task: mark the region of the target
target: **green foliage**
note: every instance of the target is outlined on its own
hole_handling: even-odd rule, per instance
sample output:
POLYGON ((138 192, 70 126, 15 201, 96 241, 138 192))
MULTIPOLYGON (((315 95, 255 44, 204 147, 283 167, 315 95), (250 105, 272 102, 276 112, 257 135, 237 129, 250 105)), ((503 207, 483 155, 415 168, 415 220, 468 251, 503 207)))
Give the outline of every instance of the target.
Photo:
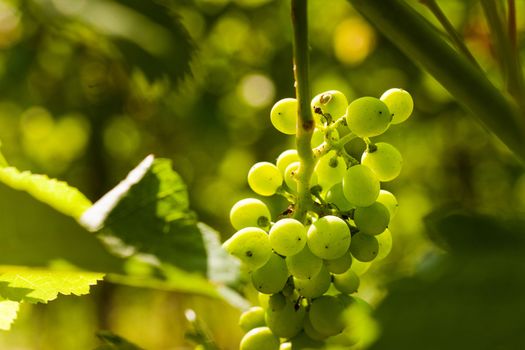
POLYGON ((0 330, 9 330, 13 321, 16 319, 19 308, 19 303, 17 302, 0 298, 0 330))
POLYGON ((80 218, 83 212, 91 206, 91 202, 79 191, 66 183, 55 179, 51 179, 45 175, 39 175, 28 172, 21 172, 15 168, 11 167, 0 168, 0 181, 11 188, 27 192, 33 197, 37 199, 64 214, 72 217, 76 219, 80 218))
POLYGON ((35 269, 31 269, 12 267, 4 267, 0 275, 0 297, 17 302, 46 303, 57 298, 59 294, 68 295, 83 295, 89 293, 89 287, 103 279, 104 273, 93 273, 74 271, 58 271, 35 269))
POLYGON ((523 221, 514 222, 461 212, 436 213, 427 220, 432 238, 440 244, 450 250, 449 254, 428 256, 415 276, 399 280, 389 285, 389 294, 377 309, 376 316, 382 329, 380 338, 371 349, 390 349, 394 348, 417 349, 499 349, 516 349, 525 347, 525 339, 523 335, 523 316, 525 312, 525 297, 522 292, 525 287, 525 259, 525 234, 523 221))

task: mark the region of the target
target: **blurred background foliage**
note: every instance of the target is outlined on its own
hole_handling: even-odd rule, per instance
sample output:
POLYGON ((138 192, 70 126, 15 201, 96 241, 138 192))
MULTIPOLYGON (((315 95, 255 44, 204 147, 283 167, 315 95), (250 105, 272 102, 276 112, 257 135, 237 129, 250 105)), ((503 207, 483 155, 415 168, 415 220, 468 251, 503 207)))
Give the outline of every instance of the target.
MULTIPOLYGON (((229 207, 242 197, 253 196, 246 184, 246 172, 255 161, 274 161, 283 149, 293 147, 293 139, 272 129, 268 112, 277 99, 294 96, 289 1, 267 0, 0 0, 0 138, 4 155, 14 166, 66 180, 94 201, 110 189, 150 152, 171 159, 188 186, 192 205, 201 220, 220 231, 225 239, 234 233, 228 221, 229 207)), ((335 88, 345 93, 349 100, 365 95, 378 96, 393 86, 410 90, 415 102, 415 113, 406 123, 393 127, 377 140, 389 141, 402 152, 405 164, 400 178, 384 186, 396 195, 401 206, 390 228, 395 239, 391 256, 371 268, 363 278, 359 296, 375 305, 386 295, 385 283, 409 276, 442 251, 428 240, 422 217, 445 204, 456 203, 468 210, 505 217, 525 214, 525 176, 517 160, 491 135, 459 108, 453 98, 434 80, 385 39, 344 0, 309 1, 312 94, 335 88)), ((236 349, 241 335, 237 322, 239 311, 223 302, 204 297, 101 283, 86 298, 62 297, 46 306, 24 305, 12 331, 0 333, 0 349, 90 349, 99 344, 94 334, 98 329, 109 329, 147 349, 192 349, 184 334, 193 327, 183 311, 192 308, 221 349, 236 349)), ((465 38, 467 44, 496 86, 501 84, 487 28, 477 1, 442 1, 442 8, 465 38)), ((274 215, 286 209, 284 201, 269 199, 274 215)), ((412 0, 413 7, 434 23, 433 17, 418 1, 412 0)), ((355 142, 349 149, 356 155, 365 147, 355 142)), ((518 20, 518 30, 523 32, 525 16, 518 20)))

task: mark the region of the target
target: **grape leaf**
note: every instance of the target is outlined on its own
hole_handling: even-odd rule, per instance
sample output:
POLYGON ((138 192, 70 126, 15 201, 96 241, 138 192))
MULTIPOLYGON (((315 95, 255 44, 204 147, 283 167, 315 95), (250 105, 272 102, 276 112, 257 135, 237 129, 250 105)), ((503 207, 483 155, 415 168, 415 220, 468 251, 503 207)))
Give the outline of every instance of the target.
POLYGON ((57 298, 59 294, 80 296, 89 293, 90 286, 94 285, 104 277, 104 273, 97 273, 74 271, 60 271, 18 267, 3 267, 0 271, 0 297, 11 301, 37 303, 46 303, 57 298))
POLYGON ((100 230, 98 234, 105 240, 112 251, 122 256, 131 256, 137 253, 148 254, 159 260, 159 264, 168 264, 189 272, 197 272, 205 276, 207 269, 207 261, 204 243, 194 215, 189 209, 188 197, 185 186, 178 174, 172 170, 170 161, 165 159, 155 159, 150 155, 130 173, 127 178, 98 201, 81 216, 80 223, 90 230, 95 231, 100 230))
POLYGON ((511 220, 505 220, 463 212, 456 211, 449 213, 436 213, 426 220, 434 240, 438 240, 442 246, 450 250, 449 254, 433 255, 426 258, 415 275, 394 282, 389 285, 389 294, 377 309, 375 315, 382 329, 381 338, 369 349, 424 349, 428 350, 449 349, 453 350, 474 349, 482 350, 505 349, 525 349, 525 337, 522 332, 525 321, 525 258, 525 223, 511 220))
POLYGON ((83 212, 91 206, 91 202, 79 191, 66 183, 55 179, 51 179, 45 175, 33 174, 27 171, 21 172, 13 167, 0 168, 0 182, 14 189, 24 191, 28 193, 35 198, 47 204, 58 211, 74 218, 79 218, 83 212))
POLYGON ((0 330, 9 330, 12 324, 16 318, 19 308, 19 303, 17 302, 0 298, 0 330))

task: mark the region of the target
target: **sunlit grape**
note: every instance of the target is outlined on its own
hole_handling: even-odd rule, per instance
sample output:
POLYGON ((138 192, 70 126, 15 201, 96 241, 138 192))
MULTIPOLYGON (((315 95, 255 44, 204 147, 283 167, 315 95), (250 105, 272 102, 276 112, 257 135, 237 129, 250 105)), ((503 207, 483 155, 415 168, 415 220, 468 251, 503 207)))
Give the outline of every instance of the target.
POLYGON ((348 169, 343 179, 342 186, 344 195, 349 202, 359 206, 365 207, 373 204, 376 200, 379 194, 380 188, 380 182, 374 172, 364 165, 355 165, 348 169))
POLYGON ((351 102, 348 107, 346 113, 346 119, 348 127, 353 133, 360 137, 371 137, 379 135, 386 131, 391 120, 391 116, 386 104, 379 99, 372 97, 361 97, 351 102))
POLYGON ((400 174, 402 166, 402 157, 399 151, 393 146, 387 143, 380 142, 368 148, 362 155, 361 160, 362 164, 370 168, 377 176, 380 181, 390 181, 396 178, 400 174))
POLYGON ((288 278, 289 274, 284 258, 283 258, 276 254, 272 254, 266 264, 252 272, 251 277, 253 286, 261 293, 270 294, 277 293, 282 290, 285 285, 288 278))
POLYGON ((242 313, 239 320, 239 324, 242 329, 247 332, 253 328, 262 327, 266 326, 265 319, 265 312, 263 308, 259 306, 254 306, 247 310, 242 313))
POLYGON ((330 151, 319 159, 315 167, 314 171, 317 176, 318 183, 322 188, 329 189, 334 185, 342 181, 343 176, 346 174, 346 164, 343 157, 337 156, 337 153, 335 151, 330 151))
POLYGON ((290 256, 299 253, 305 246, 307 239, 305 226, 300 222, 294 219, 288 218, 280 220, 272 226, 269 233, 269 237, 271 245, 274 251, 284 256, 290 256))
POLYGON ((348 250, 344 255, 339 258, 330 260, 325 260, 324 262, 329 272, 338 274, 343 273, 349 269, 351 267, 352 263, 352 257, 350 251, 348 250))
POLYGON ((331 276, 326 267, 322 266, 318 274, 314 276, 309 279, 299 279, 294 277, 294 283, 297 290, 299 294, 307 298, 314 298, 318 297, 322 295, 329 289, 331 281, 331 276))
POLYGON ((271 121, 273 126, 279 131, 285 134, 292 135, 296 133, 297 105, 297 100, 293 98, 285 98, 275 103, 271 110, 270 115, 271 121))
POLYGON ((390 219, 392 219, 395 215, 397 211, 398 205, 398 203, 396 198, 391 192, 381 189, 379 195, 377 199, 377 202, 382 203, 388 210, 390 214, 390 219))
POLYGON ((413 100, 410 94, 406 91, 402 89, 396 88, 392 88, 383 93, 379 100, 383 101, 386 104, 391 114, 392 118, 391 124, 397 124, 401 123, 410 117, 412 113, 414 105, 413 100))
POLYGON ((336 259, 345 254, 349 247, 351 238, 350 231, 344 220, 336 216, 329 215, 321 218, 313 223, 308 230, 307 244, 312 253, 323 259, 336 259))
POLYGON ((259 227, 264 228, 270 226, 271 215, 269 210, 265 203, 257 199, 251 198, 247 198, 239 201, 230 209, 230 221, 235 229, 239 230, 246 227, 259 227))
POLYGON ((354 258, 360 261, 364 262, 368 262, 374 260, 378 254, 379 247, 377 239, 373 236, 363 233, 356 233, 352 238, 352 242, 350 246, 350 250, 354 258))
POLYGON ((254 269, 261 267, 267 262, 271 255, 272 251, 268 235, 265 231, 259 228, 250 227, 244 228, 238 231, 223 244, 225 250, 232 255, 238 258, 249 268, 254 269))
POLYGON ((387 227, 389 223, 390 215, 388 210, 382 203, 376 202, 371 205, 367 207, 359 207, 355 209, 354 216, 354 221, 358 228, 360 232, 365 233, 371 235, 376 235, 382 233, 387 227))
POLYGON ((289 270, 292 275, 297 278, 306 279, 311 278, 320 272, 323 263, 322 259, 318 257, 312 253, 306 244, 303 249, 299 253, 292 256, 286 257, 286 263, 289 270))
POLYGON ((391 232, 388 228, 382 233, 374 237, 378 240, 379 251, 377 255, 376 260, 380 260, 386 258, 384 257, 388 256, 392 248, 392 237, 391 232))
POLYGON ((283 338, 290 338, 298 334, 302 330, 303 322, 304 324, 305 311, 304 307, 286 298, 284 307, 277 309, 267 308, 265 319, 268 326, 276 336, 283 338))
POLYGON ((350 294, 357 292, 360 284, 360 280, 356 273, 351 269, 341 274, 335 274, 333 277, 333 283, 336 289, 342 293, 350 294))
POLYGON ((245 334, 241 341, 240 346, 240 350, 279 350, 280 344, 279 338, 273 334, 271 330, 267 327, 259 327, 251 330, 245 334))
POLYGON ((281 153, 277 159, 276 164, 277 167, 280 171, 283 176, 284 176, 286 168, 292 163, 297 162, 299 162, 299 157, 296 149, 290 149, 281 153))
POLYGON ((248 176, 248 183, 251 189, 256 193, 263 196, 270 196, 276 193, 277 189, 282 185, 283 178, 278 168, 274 164, 267 162, 260 162, 253 165, 249 171, 248 176))
POLYGON ((315 120, 317 124, 322 124, 322 121, 326 119, 320 114, 315 111, 319 110, 323 115, 330 115, 329 117, 330 121, 334 121, 341 117, 345 115, 348 102, 345 96, 342 92, 335 90, 330 90, 317 95, 312 99, 311 104, 315 120))

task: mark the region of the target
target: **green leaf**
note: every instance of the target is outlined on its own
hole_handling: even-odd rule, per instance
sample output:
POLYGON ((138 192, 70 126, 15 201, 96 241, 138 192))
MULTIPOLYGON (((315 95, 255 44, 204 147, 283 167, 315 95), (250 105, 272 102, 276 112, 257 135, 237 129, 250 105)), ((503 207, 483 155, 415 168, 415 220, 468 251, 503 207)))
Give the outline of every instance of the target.
POLYGON ((473 349, 482 350, 505 349, 525 349, 525 338, 522 333, 525 320, 525 251, 525 224, 472 214, 454 212, 449 214, 434 214, 430 220, 434 237, 441 237, 441 241, 451 250, 450 254, 429 256, 420 264, 420 270, 413 276, 396 281, 388 286, 389 293, 375 313, 382 330, 381 337, 370 349, 397 349, 456 350, 473 349))
POLYGON ((143 349, 125 339, 124 338, 113 333, 109 331, 97 331, 97 336, 100 340, 105 343, 94 350, 141 350, 143 349))
POLYGON ((85 210, 91 206, 91 202, 79 191, 66 183, 55 179, 51 179, 45 175, 33 174, 27 171, 21 172, 13 167, 4 167, 0 169, 0 182, 14 189, 27 192, 32 196, 42 202, 47 204, 58 211, 74 218, 79 218, 85 210))
POLYGON ((66 262, 79 268, 91 271, 108 272, 122 272, 123 260, 109 253, 97 237, 84 229, 72 218, 60 213, 46 204, 37 200, 25 191, 14 189, 5 185, 0 180, 0 242, 0 265, 18 265, 46 267, 58 260, 66 262))
POLYGON ((0 330, 9 330, 12 324, 16 318, 18 313, 19 307, 19 303, 17 302, 0 298, 0 330))
POLYGON ((0 270, 0 298, 18 302, 46 303, 57 298, 58 294, 69 295, 73 294, 79 296, 89 293, 90 286, 97 284, 97 282, 103 279, 104 274, 75 271, 58 271, 17 267, 2 267, 0 270))
POLYGON ((349 0, 355 8, 380 30, 383 35, 387 38, 411 59, 418 63, 438 81, 465 107, 484 125, 503 141, 521 160, 525 159, 525 120, 523 114, 511 100, 500 92, 489 80, 484 73, 453 49, 426 20, 402 0, 349 0))
POLYGON ((150 155, 130 173, 128 177, 85 212, 80 221, 86 228, 95 231, 103 227, 99 234, 105 240, 112 251, 123 256, 130 256, 137 253, 149 254, 158 260, 160 264, 167 264, 191 272, 198 272, 205 276, 207 268, 206 252, 203 240, 194 215, 189 209, 188 197, 185 186, 178 174, 173 171, 169 160, 161 159, 155 159, 150 155))

